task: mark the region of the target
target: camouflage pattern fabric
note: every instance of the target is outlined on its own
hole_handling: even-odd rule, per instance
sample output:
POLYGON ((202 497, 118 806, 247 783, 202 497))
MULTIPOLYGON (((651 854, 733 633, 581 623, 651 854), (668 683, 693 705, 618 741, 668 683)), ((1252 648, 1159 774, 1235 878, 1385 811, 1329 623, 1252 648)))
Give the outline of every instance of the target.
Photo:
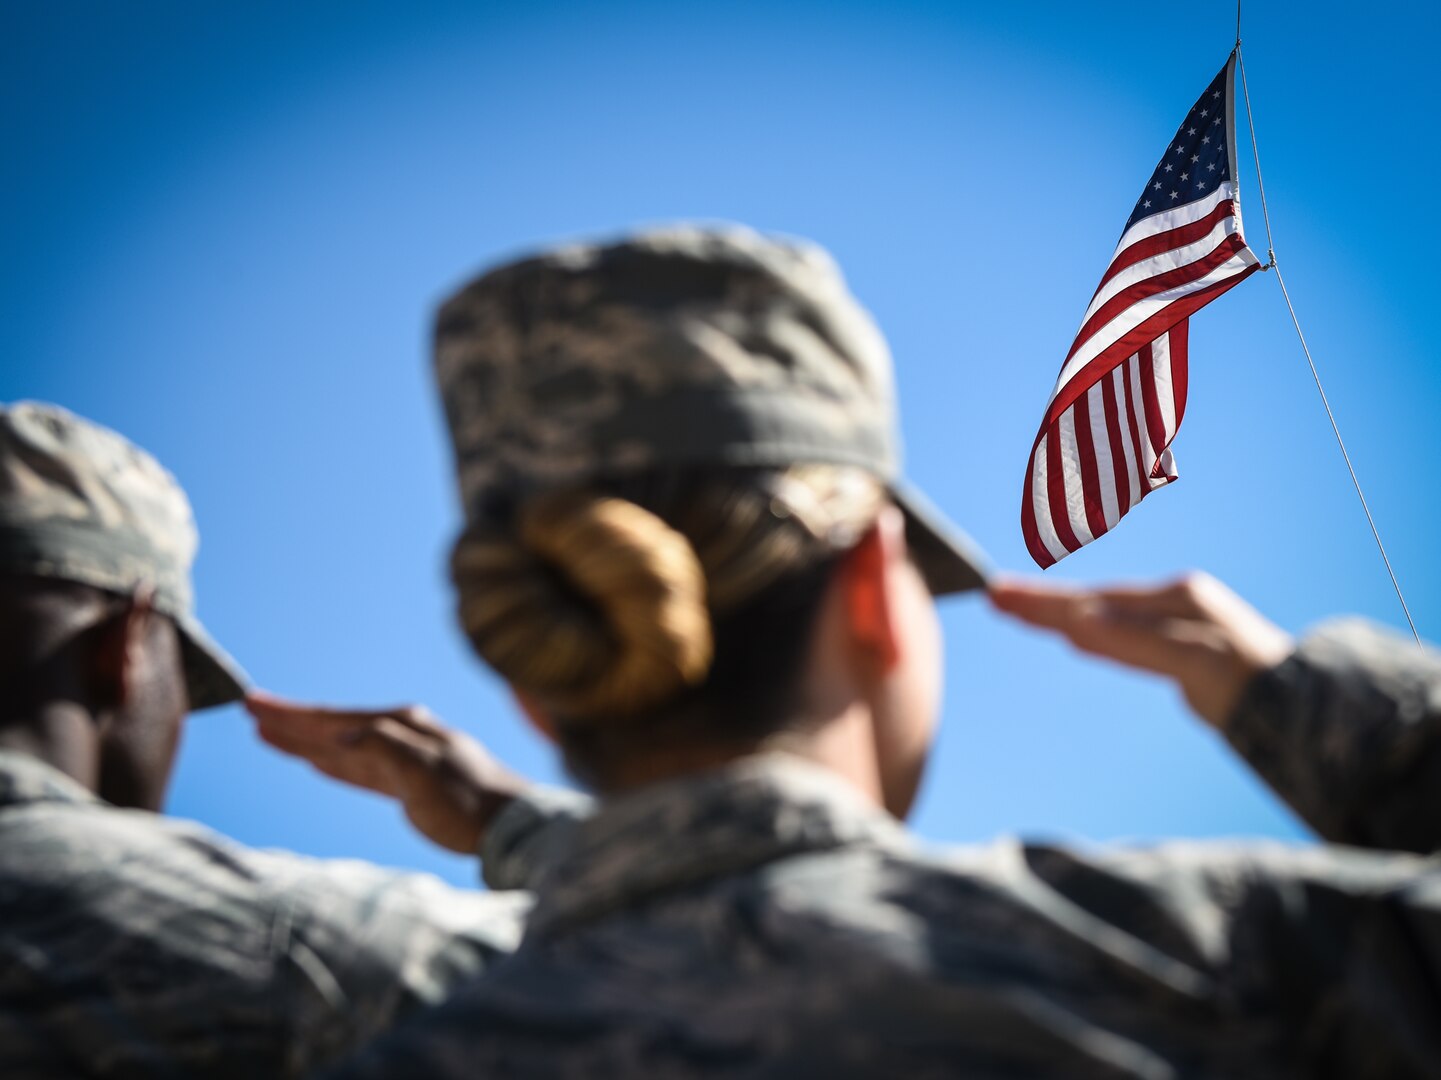
POLYGON ((22 402, 0 406, 0 573, 61 579, 124 595, 146 589, 156 609, 173 619, 180 632, 191 709, 201 709, 239 700, 248 681, 243 671, 210 637, 195 616, 190 570, 199 543, 189 501, 173 476, 150 455, 116 433, 54 405, 22 402))
POLYGON ((1359 619, 1329 623, 1308 638, 1293 657, 1253 682, 1227 733, 1234 748, 1325 840, 1358 846, 1429 853, 1441 848, 1441 685, 1434 652, 1423 659, 1416 645, 1359 619))
POLYGON ((900 479, 901 454, 889 349, 868 313, 851 296, 837 266, 824 250, 805 241, 769 237, 741 227, 678 226, 644 232, 608 243, 565 246, 493 269, 459 291, 440 308, 435 328, 435 368, 455 449, 462 500, 470 523, 501 517, 513 500, 530 492, 657 467, 828 464, 863 468, 884 481, 907 516, 918 560, 937 593, 981 587, 985 560, 973 543, 900 479))
MULTIPOLYGON (((417 1005, 437 1003, 456 983, 473 976, 516 945, 531 900, 528 894, 461 892, 425 875, 394 873, 359 862, 312 860, 284 853, 249 850, 194 824, 109 806, 53 768, 30 757, 0 751, 0 1077, 10 1080, 74 1076, 158 1080, 169 1077, 266 1078, 303 1076, 359 1046, 417 1005)), ((518 881, 525 875, 526 820, 509 826, 504 864, 518 881)))
POLYGON ((532 890, 544 867, 559 857, 571 840, 571 833, 578 824, 594 814, 595 800, 573 791, 536 785, 521 798, 513 799, 490 824, 482 848, 482 874, 485 885, 494 890, 532 890))
MULTIPOLYGON (((1441 1068, 1441 859, 1352 847, 1180 842, 1150 848, 1090 850, 1012 841, 931 852, 833 775, 776 754, 607 801, 593 818, 564 825, 565 838, 539 873, 536 905, 520 950, 437 1008, 418 1014, 333 1074, 349 1077, 1092 1077, 1102 1078, 1437 1077, 1441 1068)), ((1396 837, 1429 851, 1441 840, 1436 804, 1441 661, 1399 641, 1344 627, 1321 634, 1253 688, 1234 718, 1230 736, 1322 831, 1350 840, 1396 837)))

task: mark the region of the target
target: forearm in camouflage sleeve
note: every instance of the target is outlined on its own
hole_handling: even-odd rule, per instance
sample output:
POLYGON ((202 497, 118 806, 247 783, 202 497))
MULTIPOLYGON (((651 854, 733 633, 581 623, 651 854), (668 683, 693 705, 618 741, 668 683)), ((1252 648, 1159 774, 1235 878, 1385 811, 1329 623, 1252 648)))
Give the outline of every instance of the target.
POLYGON ((1327 840, 1367 847, 1424 852, 1441 849, 1441 655, 1355 619, 1329 624, 1304 640, 1293 656, 1252 682, 1226 728, 1230 743, 1289 805, 1327 840))

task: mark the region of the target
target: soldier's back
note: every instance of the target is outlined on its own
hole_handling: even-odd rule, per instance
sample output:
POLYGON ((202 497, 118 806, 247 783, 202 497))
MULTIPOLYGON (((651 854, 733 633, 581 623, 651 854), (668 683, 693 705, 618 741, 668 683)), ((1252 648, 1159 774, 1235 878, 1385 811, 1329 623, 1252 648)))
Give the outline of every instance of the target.
MULTIPOLYGON (((1381 941, 1324 970, 1323 953, 1306 956, 1307 942, 1377 928, 1389 917, 1379 898, 1435 866, 1414 857, 1353 851, 1211 844, 1088 853, 1007 841, 939 854, 926 853, 895 823, 829 775, 779 758, 752 762, 616 800, 583 825, 551 867, 522 950, 443 1006, 385 1038, 353 1066, 361 1076, 864 1076, 1267 1077, 1290 1074, 1335 1052, 1354 1076, 1421 1076, 1414 1036, 1430 1022, 1417 1010, 1372 1015, 1353 1006, 1358 972, 1406 962, 1381 941), (1312 911, 1286 911, 1298 896, 1310 897, 1312 911)), ((1421 904, 1420 925, 1435 934, 1440 901, 1421 904)))
POLYGON ((20 755, 0 752, 0 1076, 245 1077, 303 1075, 361 1044, 415 1005, 437 1002, 451 987, 515 945, 529 897, 459 892, 425 876, 400 874, 357 862, 317 860, 245 848, 195 824, 109 806, 46 765, 20 755))

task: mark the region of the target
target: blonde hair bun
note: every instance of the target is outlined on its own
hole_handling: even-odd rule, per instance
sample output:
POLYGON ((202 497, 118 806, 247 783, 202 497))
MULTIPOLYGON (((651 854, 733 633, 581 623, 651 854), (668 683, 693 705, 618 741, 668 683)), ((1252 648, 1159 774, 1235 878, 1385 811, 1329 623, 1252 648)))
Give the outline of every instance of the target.
POLYGON ((481 656, 518 689, 532 693, 564 722, 637 713, 701 682, 711 668, 714 638, 706 598, 706 576, 690 541, 658 516, 628 500, 585 492, 545 493, 525 501, 509 534, 470 530, 460 537, 452 558, 452 576, 459 593, 460 622, 481 656))

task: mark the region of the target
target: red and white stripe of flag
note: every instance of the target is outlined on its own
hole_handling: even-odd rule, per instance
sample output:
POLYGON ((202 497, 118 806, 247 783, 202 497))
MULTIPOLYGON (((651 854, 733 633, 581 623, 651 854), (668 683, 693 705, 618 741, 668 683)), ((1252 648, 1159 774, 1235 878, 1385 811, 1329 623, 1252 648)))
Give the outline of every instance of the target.
POLYGON ((1190 315, 1260 267, 1242 237, 1235 183, 1227 181, 1208 197, 1137 221, 1123 236, 1093 298, 1055 386, 1029 460, 1021 523, 1029 552, 1044 569, 1108 531, 1151 491, 1178 478, 1170 448, 1184 413, 1187 383, 1187 321, 1190 315))

